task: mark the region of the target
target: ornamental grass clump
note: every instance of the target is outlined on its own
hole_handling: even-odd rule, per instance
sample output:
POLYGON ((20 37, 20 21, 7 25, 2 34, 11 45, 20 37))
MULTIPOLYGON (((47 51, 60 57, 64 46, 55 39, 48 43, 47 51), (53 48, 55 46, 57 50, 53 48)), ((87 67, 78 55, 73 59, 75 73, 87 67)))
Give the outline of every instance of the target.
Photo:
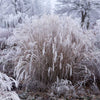
POLYGON ((94 49, 93 40, 91 43, 91 39, 88 36, 80 27, 77 22, 75 22, 72 18, 68 17, 64 17, 60 18, 59 16, 54 15, 48 16, 43 16, 40 18, 32 18, 23 24, 16 28, 13 32, 14 32, 13 39, 10 40, 8 44, 12 41, 12 43, 16 44, 15 48, 14 48, 16 51, 15 55, 17 56, 13 58, 15 66, 14 74, 17 80, 21 82, 32 79, 33 80, 37 80, 42 82, 45 84, 50 84, 56 81, 57 77, 60 79, 67 79, 71 81, 73 80, 73 73, 75 68, 78 67, 77 65, 83 61, 87 61, 96 58, 95 56, 94 58, 94 49))

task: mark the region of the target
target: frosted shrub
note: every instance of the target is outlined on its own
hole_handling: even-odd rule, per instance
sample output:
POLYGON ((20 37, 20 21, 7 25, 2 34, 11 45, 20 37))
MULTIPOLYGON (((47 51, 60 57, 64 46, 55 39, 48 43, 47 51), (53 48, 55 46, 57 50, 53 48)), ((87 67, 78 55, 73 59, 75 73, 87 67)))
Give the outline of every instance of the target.
POLYGON ((10 90, 9 91, 12 89, 13 84, 16 86, 14 87, 18 87, 18 82, 17 82, 12 78, 7 76, 7 75, 0 72, 0 89, 4 91, 10 90))
POLYGON ((6 48, 6 39, 12 35, 11 31, 6 29, 0 28, 0 50, 2 50, 6 48))
POLYGON ((15 92, 11 92, 5 91, 0 90, 0 100, 20 100, 18 96, 15 92))
POLYGON ((67 80, 66 80, 60 79, 62 80, 57 80, 57 82, 55 82, 52 86, 52 90, 54 95, 55 94, 59 96, 65 96, 63 97, 73 96, 71 95, 75 96, 76 94, 75 95, 75 90, 74 86, 73 86, 71 81, 67 80))
POLYGON ((98 46, 96 47, 100 49, 100 20, 97 20, 97 24, 95 26, 93 30, 96 35, 96 42, 95 45, 98 46))
POLYGON ((16 81, 12 78, 7 76, 7 75, 0 72, 0 100, 20 100, 17 94, 16 93, 11 91, 13 87, 14 84, 16 88, 17 86, 18 88, 18 82, 16 81))
POLYGON ((100 20, 98 20, 97 19, 96 24, 94 28, 95 33, 98 35, 99 34, 100 36, 100 20))
POLYGON ((75 66, 83 60, 91 59, 95 56, 91 55, 93 54, 93 47, 92 43, 87 34, 86 35, 80 27, 79 27, 78 23, 73 20, 69 17, 60 18, 60 17, 51 15, 53 16, 43 16, 40 18, 34 18, 27 22, 21 25, 20 26, 20 27, 15 29, 13 39, 10 40, 9 43, 15 43, 17 44, 16 49, 16 54, 15 52, 16 57, 12 57, 15 59, 15 70, 14 74, 15 74, 17 80, 21 81, 26 80, 32 78, 33 80, 37 80, 42 82, 46 84, 49 84, 56 81, 57 77, 60 79, 66 79, 66 78, 71 80, 72 75, 74 70, 73 71, 74 66, 75 66))
POLYGON ((0 26, 4 28, 15 28, 17 26, 19 26, 17 25, 23 22, 24 22, 26 15, 27 14, 21 13, 20 12, 16 15, 11 14, 7 15, 6 15, 0 18, 0 26))

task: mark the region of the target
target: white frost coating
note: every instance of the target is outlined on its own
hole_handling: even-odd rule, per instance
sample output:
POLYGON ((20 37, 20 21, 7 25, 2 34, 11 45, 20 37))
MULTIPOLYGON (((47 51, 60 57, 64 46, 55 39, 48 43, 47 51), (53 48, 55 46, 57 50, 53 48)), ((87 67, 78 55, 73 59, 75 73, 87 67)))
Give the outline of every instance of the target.
POLYGON ((54 63, 56 63, 57 57, 57 51, 55 51, 54 56, 54 63))
POLYGON ((63 57, 63 53, 61 53, 60 56, 60 69, 62 69, 62 63, 63 57))
POLYGON ((30 73, 32 69, 32 65, 34 54, 32 54, 30 58, 30 65, 29 69, 30 67, 29 71, 30 73))
POLYGON ((62 34, 60 32, 59 36, 60 34, 60 43, 61 45, 63 41, 62 38, 62 34))
POLYGON ((54 55, 55 49, 55 44, 53 42, 52 47, 52 52, 54 55))
POLYGON ((50 78, 50 73, 51 69, 49 66, 48 71, 48 75, 50 78))
POLYGON ((55 68, 54 61, 52 66, 53 72, 55 68))
POLYGON ((16 81, 12 78, 7 76, 7 75, 0 72, 0 89, 5 90, 3 91, 11 90, 12 86, 13 81, 14 82, 16 87, 18 87, 18 82, 16 81))
POLYGON ((7 38, 13 34, 9 32, 9 30, 1 28, 0 29, 0 39, 5 38, 7 38))
POLYGON ((44 56, 45 53, 45 42, 43 45, 43 49, 42 52, 44 56))
POLYGON ((72 75, 72 67, 70 67, 70 78, 72 75))
POLYGON ((20 100, 18 96, 15 92, 5 91, 0 90, 0 100, 20 100))
POLYGON ((17 94, 13 91, 14 92, 11 91, 13 83, 14 83, 17 88, 18 86, 18 82, 13 79, 13 78, 7 76, 7 75, 0 72, 0 100, 20 100, 17 94))
POLYGON ((63 53, 61 53, 60 59, 62 62, 63 58, 63 53))
POLYGON ((67 69, 69 72, 71 78, 72 75, 72 66, 69 64, 67 64, 67 69))

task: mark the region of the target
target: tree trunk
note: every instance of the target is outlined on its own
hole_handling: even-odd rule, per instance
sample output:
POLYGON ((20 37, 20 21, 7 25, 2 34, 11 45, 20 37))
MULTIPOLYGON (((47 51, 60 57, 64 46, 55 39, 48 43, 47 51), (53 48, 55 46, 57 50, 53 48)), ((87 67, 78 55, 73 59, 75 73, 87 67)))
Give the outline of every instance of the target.
POLYGON ((85 10, 85 14, 82 10, 81 15, 81 27, 83 27, 87 14, 85 10))

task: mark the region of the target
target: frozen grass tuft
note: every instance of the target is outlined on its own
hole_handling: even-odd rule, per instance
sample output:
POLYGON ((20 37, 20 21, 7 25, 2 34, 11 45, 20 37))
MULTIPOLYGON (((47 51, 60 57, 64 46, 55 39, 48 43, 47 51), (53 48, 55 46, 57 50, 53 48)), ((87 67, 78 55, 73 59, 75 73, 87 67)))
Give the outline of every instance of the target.
POLYGON ((91 40, 90 36, 79 27, 78 23, 69 17, 65 17, 61 18, 55 15, 51 15, 53 16, 43 16, 40 18, 33 18, 14 30, 14 36, 8 39, 8 44, 11 43, 16 43, 14 44, 18 45, 13 48, 16 50, 15 56, 16 54, 16 58, 14 57, 13 56, 15 64, 16 65, 14 74, 15 74, 17 80, 20 81, 24 81, 31 78, 31 79, 40 81, 46 84, 50 84, 56 81, 57 77, 60 79, 67 79, 72 80, 72 78, 74 70, 73 70, 77 65, 83 61, 91 61, 91 59, 93 59, 97 60, 96 56, 95 58, 94 47, 94 42, 92 41, 91 40))

